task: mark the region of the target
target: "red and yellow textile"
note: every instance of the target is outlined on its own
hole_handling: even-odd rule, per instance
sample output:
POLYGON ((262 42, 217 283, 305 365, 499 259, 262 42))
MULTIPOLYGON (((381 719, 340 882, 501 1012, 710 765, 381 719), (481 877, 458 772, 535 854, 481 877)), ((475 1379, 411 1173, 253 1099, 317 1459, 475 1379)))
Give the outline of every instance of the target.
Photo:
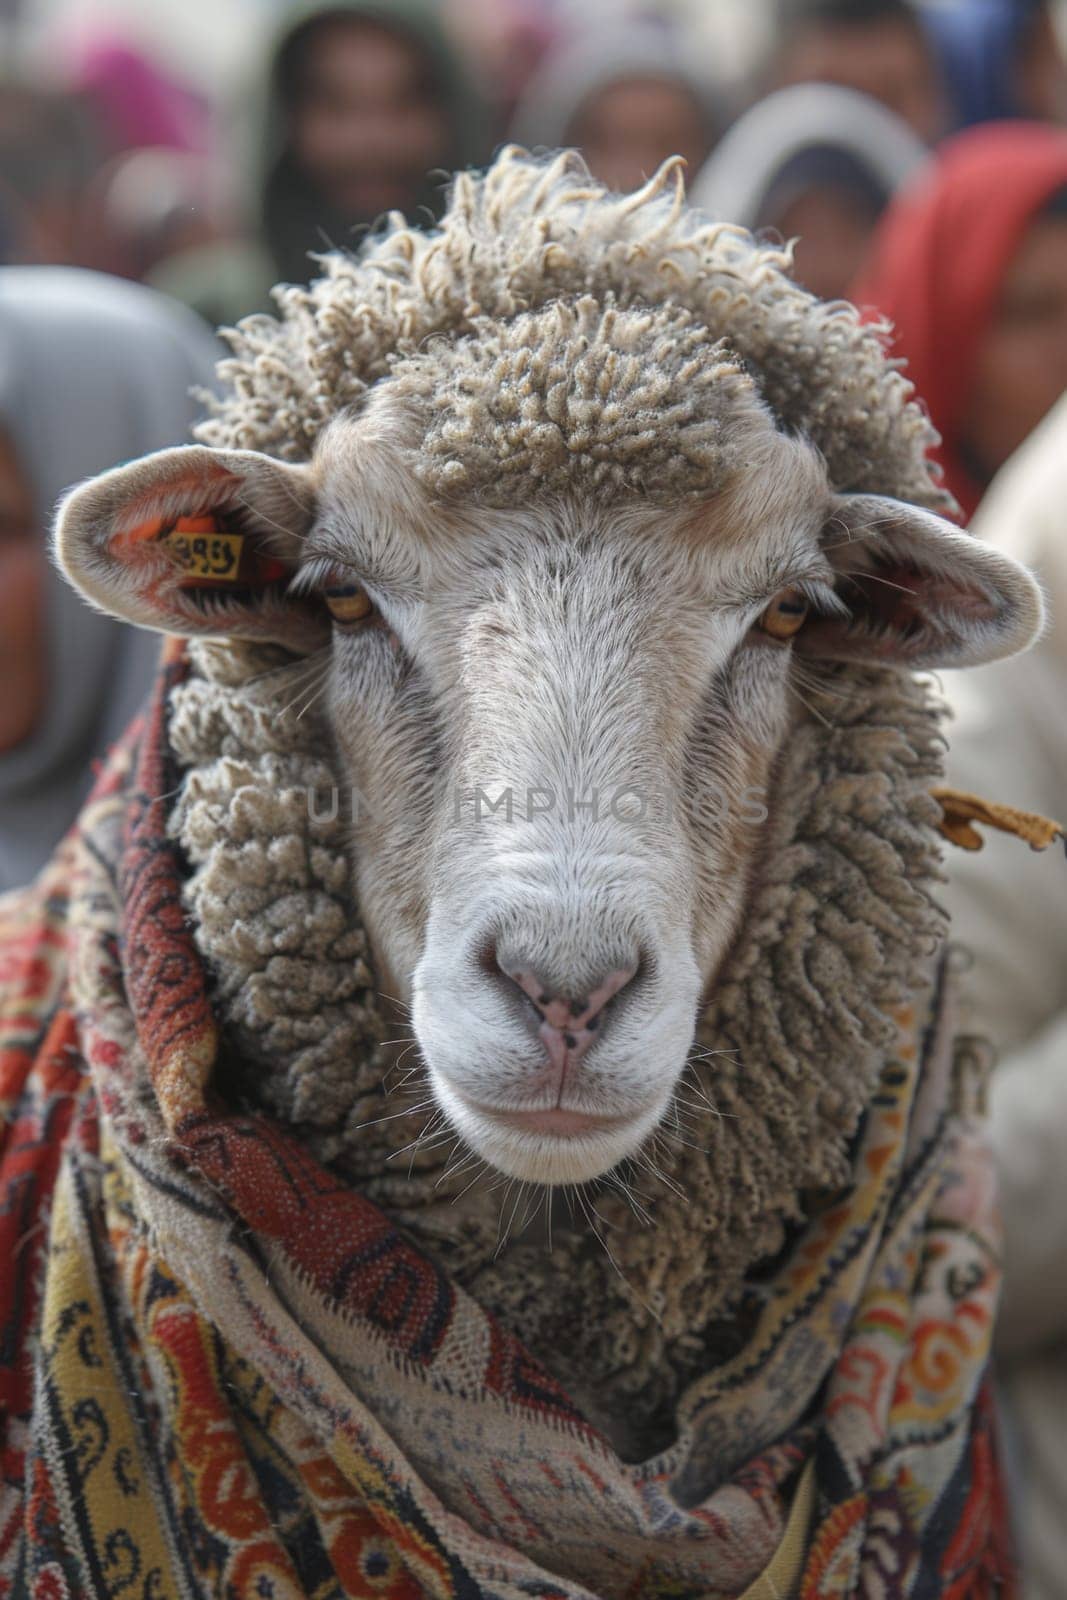
POLYGON ((763 1269, 769 1288, 743 1350, 708 1373, 685 1399, 677 1441, 641 1464, 624 1463, 520 1344, 403 1237, 387 1216, 312 1158, 279 1123, 227 1108, 211 1085, 219 1047, 204 971, 181 903, 181 863, 167 836, 165 813, 177 779, 166 736, 166 691, 185 669, 174 651, 146 722, 114 756, 78 826, 35 889, 0 903, 0 1431, 0 1597, 69 1600, 96 1596, 484 1600, 735 1600, 760 1578, 782 1544, 798 1480, 815 1486, 796 1595, 974 1599, 1011 1594, 986 1371, 998 1278, 991 1180, 977 1107, 984 1064, 947 1029, 943 989, 898 1017, 900 1034, 856 1142, 852 1185, 801 1229, 783 1258, 763 1269))

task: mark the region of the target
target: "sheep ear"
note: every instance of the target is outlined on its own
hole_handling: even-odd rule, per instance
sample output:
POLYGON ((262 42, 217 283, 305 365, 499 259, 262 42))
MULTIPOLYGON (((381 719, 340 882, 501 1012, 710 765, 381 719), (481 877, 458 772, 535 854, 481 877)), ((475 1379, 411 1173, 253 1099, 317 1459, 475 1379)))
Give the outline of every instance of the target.
POLYGON ((309 467, 289 465, 252 451, 228 451, 190 445, 160 452, 108 472, 69 492, 58 509, 55 531, 55 557, 66 576, 97 608, 150 629, 185 635, 216 635, 271 640, 302 650, 318 648, 329 636, 329 618, 311 599, 290 597, 286 591, 301 558, 303 540, 316 512, 309 467))
POLYGON ((837 496, 821 542, 837 574, 835 588, 849 615, 812 617, 796 637, 796 649, 822 659, 894 663, 911 668, 967 667, 986 663, 1025 650, 1040 636, 1045 618, 1040 588, 1026 569, 1009 557, 930 512, 896 500, 870 495, 837 496))

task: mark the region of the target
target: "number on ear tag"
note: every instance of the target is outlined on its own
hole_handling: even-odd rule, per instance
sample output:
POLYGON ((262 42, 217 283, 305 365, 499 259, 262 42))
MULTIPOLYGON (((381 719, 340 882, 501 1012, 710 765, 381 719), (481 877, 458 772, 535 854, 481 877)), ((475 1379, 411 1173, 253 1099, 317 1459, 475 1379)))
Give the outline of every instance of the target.
POLYGON ((238 583, 245 535, 222 532, 211 517, 181 518, 161 535, 158 542, 165 546, 174 562, 187 577, 201 583, 238 583))

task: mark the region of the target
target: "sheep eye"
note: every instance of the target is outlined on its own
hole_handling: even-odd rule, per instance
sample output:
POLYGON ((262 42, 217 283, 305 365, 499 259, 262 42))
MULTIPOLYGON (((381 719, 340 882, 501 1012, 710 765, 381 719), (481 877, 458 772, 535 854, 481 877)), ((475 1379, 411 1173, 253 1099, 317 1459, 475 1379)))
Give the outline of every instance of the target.
POLYGON ((797 634, 807 618, 810 608, 809 603, 798 588, 788 588, 779 592, 763 612, 758 623, 760 630, 778 640, 788 640, 797 634))
POLYGON ((335 622, 343 626, 352 624, 365 620, 374 613, 374 605, 367 591, 356 583, 332 583, 323 590, 327 607, 335 622))

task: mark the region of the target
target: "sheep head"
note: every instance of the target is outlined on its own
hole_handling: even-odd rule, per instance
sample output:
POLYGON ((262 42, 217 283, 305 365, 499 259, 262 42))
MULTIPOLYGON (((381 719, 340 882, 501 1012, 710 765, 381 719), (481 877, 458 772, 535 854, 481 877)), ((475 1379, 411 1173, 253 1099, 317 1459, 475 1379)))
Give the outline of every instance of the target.
POLYGON ((776 804, 775 761, 804 705, 805 672, 847 660, 923 668, 984 662, 1029 644, 1040 625, 1040 594, 1024 571, 923 509, 877 496, 834 493, 821 455, 806 438, 784 434, 731 351, 677 307, 621 309, 585 298, 488 323, 410 355, 320 434, 310 464, 291 465, 251 452, 185 447, 119 469, 73 492, 59 513, 58 555, 68 575, 97 604, 136 623, 181 633, 264 638, 328 656, 328 715, 342 771, 353 793, 352 873, 385 990, 409 1003, 436 1100, 468 1144, 506 1173, 550 1183, 591 1179, 633 1152, 662 1119, 690 1051, 696 1016, 744 914, 747 887, 760 866, 761 822, 776 804))

